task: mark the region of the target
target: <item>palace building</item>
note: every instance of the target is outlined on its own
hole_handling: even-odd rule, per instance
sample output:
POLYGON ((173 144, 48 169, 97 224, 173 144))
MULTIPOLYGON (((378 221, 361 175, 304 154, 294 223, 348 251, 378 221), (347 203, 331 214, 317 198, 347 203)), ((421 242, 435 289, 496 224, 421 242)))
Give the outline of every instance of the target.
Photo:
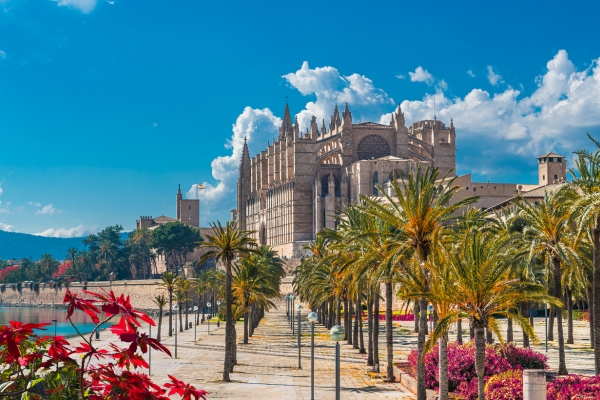
MULTIPOLYGON (((449 126, 436 119, 418 121, 407 127, 400 107, 392 116, 388 125, 371 122, 353 123, 352 116, 347 104, 341 114, 336 104, 328 125, 323 119, 320 128, 314 116, 306 132, 300 132, 297 119, 293 124, 287 103, 277 139, 258 154, 251 158, 246 142, 240 159, 237 192, 237 208, 232 211, 232 218, 239 221, 243 229, 252 230, 258 243, 272 246, 283 257, 297 259, 306 254, 303 248, 321 230, 336 227, 336 214, 349 202, 354 202, 362 195, 381 196, 377 186, 389 191, 389 180, 405 176, 419 165, 439 168, 442 177, 448 172, 453 177, 456 166, 456 133, 452 119, 449 126)), ((561 182, 566 178, 566 163, 564 157, 552 153, 539 158, 539 185, 523 185, 504 183, 472 182, 470 174, 457 177, 455 183, 461 187, 456 199, 475 195, 481 197, 474 207, 490 208, 517 195, 549 184, 561 182)))

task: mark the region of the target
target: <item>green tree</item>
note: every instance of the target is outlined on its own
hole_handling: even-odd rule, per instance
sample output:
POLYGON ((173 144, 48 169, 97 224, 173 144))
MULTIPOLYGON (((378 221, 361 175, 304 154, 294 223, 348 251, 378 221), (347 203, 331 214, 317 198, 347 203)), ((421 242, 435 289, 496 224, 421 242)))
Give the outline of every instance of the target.
POLYGON ((197 245, 202 239, 199 229, 190 226, 177 221, 161 225, 155 229, 153 233, 154 239, 154 246, 159 254, 164 255, 168 266, 175 270, 178 275, 179 268, 185 264, 187 254, 193 251, 197 245))
POLYGON ((225 288, 226 316, 226 350, 224 366, 223 381, 230 382, 229 372, 232 372, 235 362, 234 348, 235 344, 235 331, 232 308, 233 300, 232 289, 233 269, 233 265, 236 259, 246 258, 253 254, 258 253, 256 241, 250 237, 251 232, 240 229, 236 222, 228 221, 224 227, 220 222, 215 223, 211 223, 212 234, 206 235, 206 242, 199 244, 201 248, 206 248, 207 252, 201 257, 197 264, 199 265, 209 259, 214 258, 217 263, 221 263, 225 268, 226 275, 225 288))
POLYGON ((153 300, 154 304, 159 308, 159 312, 158 331, 156 339, 160 342, 161 340, 161 334, 162 320, 164 307, 167 303, 167 301, 164 296, 165 295, 156 295, 153 300))
POLYGON ((162 281, 161 286, 168 292, 169 298, 169 336, 173 335, 172 321, 173 307, 173 294, 176 289, 179 282, 180 277, 176 276, 172 271, 167 272, 161 277, 162 281))

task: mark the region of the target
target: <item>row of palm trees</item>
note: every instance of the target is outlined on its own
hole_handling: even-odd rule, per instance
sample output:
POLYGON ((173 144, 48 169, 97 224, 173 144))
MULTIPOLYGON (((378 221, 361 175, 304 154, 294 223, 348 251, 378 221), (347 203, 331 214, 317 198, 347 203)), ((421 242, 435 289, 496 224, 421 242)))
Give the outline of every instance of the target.
MULTIPOLYGON (((478 201, 476 197, 456 201, 459 189, 454 180, 439 176, 438 170, 418 167, 404 179, 390 181, 393 197, 380 188, 383 198, 364 197, 356 204, 348 205, 340 216, 338 229, 322 231, 308 247, 312 252, 312 257, 305 259, 296 272, 294 286, 301 299, 320 312, 321 322, 329 327, 340 323, 343 315, 347 341, 360 351, 364 351, 361 314, 364 305, 367 310, 367 364, 378 367, 379 297, 385 301, 387 364, 387 381, 394 381, 393 368, 392 304, 396 295, 406 304, 413 303, 420 358, 438 342, 440 354, 440 399, 448 399, 447 358, 446 351, 450 326, 467 317, 475 340, 479 398, 483 399, 484 380, 485 342, 491 340, 493 332, 502 341, 498 318, 508 319, 507 337, 512 340, 512 323, 522 327, 525 345, 538 339, 526 314, 529 305, 549 303, 556 312, 559 353, 559 375, 568 373, 565 362, 562 318, 564 302, 568 310, 568 341, 572 342, 572 307, 574 300, 585 300, 590 310, 592 343, 594 348, 597 374, 600 357, 600 253, 600 152, 580 151, 578 155, 572 181, 551 192, 538 205, 520 201, 496 214, 487 214, 469 206, 478 201), (430 304, 433 308, 434 330, 429 335, 426 310, 430 304)), ((425 399, 425 365, 421 362, 417 367, 418 399, 425 399)), ((459 324, 457 340, 461 340, 461 329, 459 324)))

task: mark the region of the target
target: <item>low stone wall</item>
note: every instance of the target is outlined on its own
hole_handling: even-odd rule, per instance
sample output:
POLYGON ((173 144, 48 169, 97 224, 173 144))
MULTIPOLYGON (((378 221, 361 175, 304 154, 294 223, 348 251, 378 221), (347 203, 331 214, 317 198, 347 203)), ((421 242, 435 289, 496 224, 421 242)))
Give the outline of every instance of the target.
MULTIPOLYGON (((109 291, 112 289, 117 296, 123 294, 130 296, 130 300, 134 307, 147 310, 157 308, 151 300, 158 294, 166 294, 165 290, 161 288, 159 280, 133 280, 131 281, 116 281, 111 283, 107 282, 89 282, 87 285, 87 290, 96 292, 104 290, 109 291)), ((39 293, 28 287, 24 287, 19 291, 10 287, 10 285, 6 285, 4 292, 0 293, 0 301, 3 303, 41 305, 62 304, 66 290, 64 284, 61 289, 48 287, 40 284, 39 293)), ((70 285, 69 289, 80 296, 87 296, 83 292, 84 285, 81 283, 74 283, 70 285)))

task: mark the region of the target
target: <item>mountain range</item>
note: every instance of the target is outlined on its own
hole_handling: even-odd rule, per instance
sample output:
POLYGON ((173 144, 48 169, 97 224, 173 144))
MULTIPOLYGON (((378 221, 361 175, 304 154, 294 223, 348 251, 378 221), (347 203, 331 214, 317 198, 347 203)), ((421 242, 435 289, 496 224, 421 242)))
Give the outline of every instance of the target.
POLYGON ((2 231, 0 229, 0 259, 14 259, 29 258, 33 260, 37 260, 45 253, 49 253, 56 259, 61 260, 66 258, 67 250, 72 247, 83 249, 82 241, 85 237, 67 238, 57 238, 38 236, 28 234, 2 231))

